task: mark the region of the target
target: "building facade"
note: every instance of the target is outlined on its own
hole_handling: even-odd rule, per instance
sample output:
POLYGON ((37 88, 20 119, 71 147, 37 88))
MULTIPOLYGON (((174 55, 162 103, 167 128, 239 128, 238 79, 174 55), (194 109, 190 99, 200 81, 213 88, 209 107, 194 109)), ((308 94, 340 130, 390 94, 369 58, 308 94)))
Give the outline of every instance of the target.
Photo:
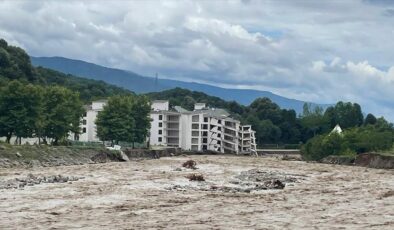
POLYGON ((178 106, 170 110, 168 101, 154 101, 152 104, 152 111, 150 115, 152 120, 149 141, 151 146, 158 146, 179 147, 185 150, 196 151, 215 151, 225 153, 232 153, 236 154, 243 153, 256 153, 255 131, 253 131, 250 125, 241 125, 239 120, 232 119, 224 109, 213 109, 206 108, 204 103, 197 103, 193 111, 188 111, 178 106))
MULTIPOLYGON (((178 106, 170 109, 169 102, 162 100, 152 102, 152 109, 150 114, 151 122, 151 127, 148 139, 150 146, 157 147, 179 147, 184 150, 197 151, 215 151, 225 153, 232 153, 236 154, 243 153, 256 153, 255 131, 253 131, 250 125, 241 125, 239 121, 232 118, 225 110, 221 109, 206 108, 205 103, 196 103, 193 111, 189 111, 178 106)), ((83 118, 81 126, 81 132, 78 136, 70 137, 75 140, 86 142, 97 142, 101 140, 96 136, 97 132, 95 122, 97 115, 103 108, 107 101, 104 100, 100 101, 95 101, 90 105, 86 107, 86 112, 83 118)))
POLYGON ((81 124, 81 133, 77 135, 71 134, 73 135, 69 138, 71 139, 84 142, 98 142, 100 141, 98 137, 97 136, 97 131, 95 122, 98 114, 101 110, 102 111, 107 102, 107 100, 99 100, 97 101, 93 101, 91 105, 85 106, 86 111, 83 117, 81 124))

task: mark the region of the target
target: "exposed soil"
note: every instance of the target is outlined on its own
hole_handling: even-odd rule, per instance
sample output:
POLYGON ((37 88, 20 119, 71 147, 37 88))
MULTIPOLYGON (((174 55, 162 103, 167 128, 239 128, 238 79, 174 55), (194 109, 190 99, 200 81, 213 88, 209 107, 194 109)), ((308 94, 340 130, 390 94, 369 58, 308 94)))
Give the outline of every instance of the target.
POLYGON ((309 163, 298 161, 285 161, 274 158, 265 158, 222 156, 199 156, 163 158, 152 160, 144 160, 68 166, 0 169, 0 181, 31 178, 47 178, 54 175, 79 179, 68 183, 38 183, 34 185, 0 190, 0 229, 69 229, 73 228, 94 229, 158 229, 162 228, 177 229, 394 229, 394 171, 350 166, 309 163), (179 167, 188 160, 194 160, 197 164, 197 170, 179 167), (191 174, 203 175, 205 181, 191 181, 185 177, 191 174), (251 189, 264 185, 264 189, 251 189))

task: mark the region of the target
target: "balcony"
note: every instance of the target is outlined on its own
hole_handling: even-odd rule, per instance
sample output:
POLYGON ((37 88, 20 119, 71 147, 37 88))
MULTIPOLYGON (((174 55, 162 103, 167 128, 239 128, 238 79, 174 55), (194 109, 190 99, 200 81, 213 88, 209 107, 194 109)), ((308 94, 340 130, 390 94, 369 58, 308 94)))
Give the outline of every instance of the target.
POLYGON ((179 131, 173 130, 168 130, 166 134, 164 136, 168 137, 168 138, 172 137, 177 138, 179 138, 179 131))
POLYGON ((226 128, 224 130, 224 134, 227 135, 236 136, 237 132, 234 131, 226 128))
POLYGON ((177 115, 168 115, 164 121, 163 119, 163 122, 170 123, 179 123, 180 117, 177 115))
POLYGON ((173 137, 168 137, 167 140, 167 145, 171 146, 178 145, 179 145, 179 138, 173 137))
POLYGON ((169 130, 179 130, 179 123, 174 122, 172 123, 168 123, 166 129, 169 130))

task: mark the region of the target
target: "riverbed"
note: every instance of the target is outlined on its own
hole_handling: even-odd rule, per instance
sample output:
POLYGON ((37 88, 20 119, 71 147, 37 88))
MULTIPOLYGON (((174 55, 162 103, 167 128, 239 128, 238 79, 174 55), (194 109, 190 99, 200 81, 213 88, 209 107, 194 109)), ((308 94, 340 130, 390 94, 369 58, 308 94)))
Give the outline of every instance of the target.
POLYGON ((394 170, 373 169, 361 167, 322 164, 299 161, 286 161, 275 158, 224 156, 193 156, 168 157, 159 159, 144 159, 122 162, 68 166, 0 169, 0 183, 23 182, 25 186, 3 187, 0 191, 0 229, 164 229, 355 229, 394 229, 394 170), (276 188, 248 189, 257 182, 242 182, 246 172, 257 172, 265 176, 276 177, 283 182, 284 187, 276 188), (188 160, 195 160, 197 169, 184 168, 181 164, 188 160), (191 181, 187 178, 192 174, 202 175, 205 181, 191 181), (75 178, 56 181, 52 178, 75 178))

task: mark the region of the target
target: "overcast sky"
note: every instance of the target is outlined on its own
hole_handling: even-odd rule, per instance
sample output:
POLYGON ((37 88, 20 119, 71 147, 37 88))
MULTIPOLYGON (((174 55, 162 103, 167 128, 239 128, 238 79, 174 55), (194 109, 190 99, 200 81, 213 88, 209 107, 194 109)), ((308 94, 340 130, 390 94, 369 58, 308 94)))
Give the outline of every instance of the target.
POLYGON ((322 103, 331 103, 341 100, 360 103, 366 111, 394 120, 394 1, 384 0, 276 1, 256 1, 252 0, 226 1, 73 1, 0 1, 0 37, 5 38, 10 44, 21 46, 34 56, 60 56, 87 61, 106 66, 125 69, 150 76, 158 72, 161 77, 166 78, 202 82, 230 88, 249 88, 267 90, 286 97, 322 103))

